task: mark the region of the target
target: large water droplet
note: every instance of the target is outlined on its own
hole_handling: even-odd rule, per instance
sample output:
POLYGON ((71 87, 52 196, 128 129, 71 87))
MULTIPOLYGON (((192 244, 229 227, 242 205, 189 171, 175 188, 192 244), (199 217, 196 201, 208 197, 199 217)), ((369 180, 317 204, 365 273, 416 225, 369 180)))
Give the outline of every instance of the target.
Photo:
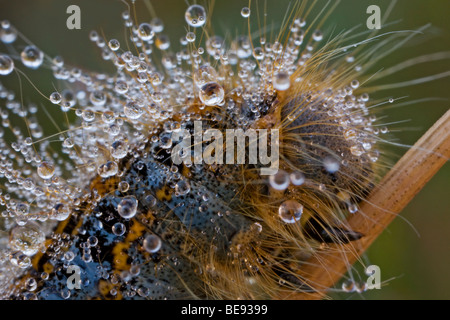
POLYGON ((117 222, 119 223, 115 223, 112 228, 113 233, 118 236, 122 236, 125 233, 126 229, 125 225, 123 223, 117 222))
POLYGON ((154 235, 150 235, 145 238, 143 245, 144 248, 147 252, 154 253, 160 250, 162 243, 161 239, 158 236, 154 235))
POLYGON ((175 190, 177 194, 182 195, 184 195, 190 192, 190 187, 189 183, 185 180, 180 180, 175 186, 175 190))
POLYGON ((7 75, 11 73, 13 71, 14 67, 14 63, 12 59, 9 56, 1 54, 0 57, 0 75, 7 75))
POLYGON ((241 16, 245 18, 248 18, 249 17, 251 12, 249 8, 247 7, 243 7, 241 10, 241 16))
POLYGON ((199 93, 199 97, 202 102, 206 105, 208 106, 212 106, 220 104, 223 100, 225 95, 224 90, 218 83, 214 82, 208 82, 202 86, 199 93))
POLYGON ((126 117, 132 120, 133 120, 137 119, 141 117, 143 113, 143 109, 135 102, 131 101, 127 103, 124 108, 124 113, 126 117))
POLYGON ((287 200, 281 204, 279 208, 279 212, 278 212, 281 219, 286 223, 294 223, 300 220, 301 216, 303 212, 303 205, 294 200, 287 200))
POLYGON ((62 221, 66 220, 69 216, 70 214, 70 210, 68 206, 62 203, 57 203, 52 209, 50 218, 54 219, 55 220, 62 221))
POLYGON ((327 158, 323 159, 323 166, 328 173, 336 173, 338 170, 339 172, 340 164, 340 163, 336 158, 332 157, 325 157, 327 158))
POLYGON ((117 159, 121 159, 125 157, 127 154, 127 144, 124 142, 120 140, 117 140, 113 142, 110 148, 111 156, 117 159))
POLYGON ((117 209, 120 216, 127 219, 130 219, 134 217, 137 211, 138 201, 134 196, 127 196, 123 198, 122 199, 118 205, 117 209))
POLYGON ((199 5, 192 5, 186 10, 185 15, 186 22, 191 26, 194 27, 200 27, 204 25, 206 21, 206 12, 203 6, 199 5))
POLYGON ((44 161, 38 166, 37 171, 38 175, 43 179, 49 179, 53 176, 55 172, 55 168, 54 167, 50 162, 44 161))
POLYGON ((290 179, 292 184, 296 186, 298 186, 302 185, 305 181, 305 176, 302 172, 298 171, 290 174, 290 179))
POLYGON ((274 89, 281 91, 285 91, 285 90, 289 89, 290 85, 290 78, 288 73, 283 71, 281 71, 276 73, 275 73, 273 77, 273 85, 274 89))
POLYGON ((9 22, 5 20, 1 22, 2 28, 0 31, 0 38, 3 43, 12 43, 16 40, 17 36, 17 32, 14 27, 11 26, 9 22))
POLYGON ((141 23, 138 28, 138 35, 140 39, 144 41, 148 41, 152 39, 154 36, 154 32, 151 25, 148 23, 141 23))
POLYGON ((108 161, 107 163, 103 164, 98 167, 98 174, 103 178, 105 178, 116 175, 118 171, 118 166, 116 162, 112 161, 108 161))
POLYGON ((270 176, 269 178, 269 182, 271 187, 277 190, 285 190, 289 185, 289 176, 286 172, 282 170, 277 170, 279 171, 275 174, 270 176))
POLYGON ((19 226, 14 228, 11 233, 10 240, 10 245, 13 250, 17 250, 28 256, 31 256, 38 252, 45 240, 45 234, 37 224, 32 222, 28 222, 26 226, 19 226))
POLYGON ((43 52, 38 49, 34 46, 28 46, 22 51, 21 55, 21 59, 23 64, 27 67, 32 69, 36 69, 40 67, 42 65, 44 57, 43 52))

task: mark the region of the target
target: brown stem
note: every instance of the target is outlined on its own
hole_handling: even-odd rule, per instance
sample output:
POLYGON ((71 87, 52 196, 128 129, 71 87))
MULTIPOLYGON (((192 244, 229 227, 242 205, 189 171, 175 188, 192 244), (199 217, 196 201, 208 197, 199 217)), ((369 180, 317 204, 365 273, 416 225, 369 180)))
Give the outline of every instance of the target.
POLYGON ((396 164, 382 180, 360 207, 359 211, 348 218, 348 225, 353 230, 363 233, 365 236, 359 241, 322 251, 317 254, 302 267, 300 274, 307 281, 308 285, 315 289, 315 293, 293 293, 281 292, 280 299, 322 299, 326 294, 327 290, 337 282, 349 268, 361 255, 436 173, 450 159, 450 109, 442 116, 396 164))

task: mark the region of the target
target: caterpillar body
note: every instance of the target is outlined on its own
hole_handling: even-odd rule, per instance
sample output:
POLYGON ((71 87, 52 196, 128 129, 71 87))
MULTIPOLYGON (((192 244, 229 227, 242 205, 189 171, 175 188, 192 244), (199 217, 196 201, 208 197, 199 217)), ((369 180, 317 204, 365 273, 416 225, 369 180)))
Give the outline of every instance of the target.
MULTIPOLYGON (((360 239, 364 235, 345 226, 345 218, 358 210, 358 205, 374 186, 383 172, 383 153, 378 148, 386 129, 379 129, 374 105, 381 103, 370 98, 363 86, 373 76, 364 74, 363 66, 372 65, 391 50, 395 43, 409 39, 410 33, 387 35, 375 45, 369 40, 343 45, 349 31, 326 42, 322 32, 314 29, 318 18, 304 16, 310 7, 299 2, 293 8, 279 35, 269 42, 264 35, 255 41, 250 35, 240 35, 229 43, 220 36, 209 34, 205 24, 210 16, 202 5, 189 5, 185 16, 188 32, 181 42, 183 48, 174 54, 160 18, 138 24, 128 9, 122 14, 128 37, 127 42, 104 38, 94 31, 89 37, 101 49, 103 59, 113 62, 116 72, 110 75, 87 72, 65 65, 61 58, 49 59, 34 45, 27 45, 19 56, 25 67, 37 68, 45 62, 50 65, 56 78, 65 84, 65 89, 50 94, 45 108, 58 107, 65 113, 75 112, 80 120, 60 132, 60 144, 67 161, 52 148, 35 119, 36 107, 23 105, 2 86, 2 115, 7 128, 8 109, 27 120, 28 131, 12 128, 15 140, 12 144, 2 140, 1 174, 8 193, 0 196, 6 208, 3 217, 10 241, 1 254, 0 298, 9 299, 275 299, 282 292, 314 292, 319 290, 297 273, 308 258, 328 245, 339 251, 340 245, 360 239), (200 123, 203 131, 216 130, 224 134, 229 130, 279 130, 279 141, 266 137, 269 147, 278 146, 277 172, 269 176, 260 174, 264 164, 250 161, 251 139, 245 141, 244 154, 233 153, 232 160, 242 158, 246 163, 205 163, 195 159, 194 149, 213 156, 230 147, 212 139, 195 142, 195 123, 200 123), (182 130, 192 135, 192 151, 178 154, 181 141, 173 137, 182 130), (174 162, 174 152, 186 161, 174 162), (311 26, 303 18, 311 18, 311 26)), ((0 54, 1 75, 23 74, 9 54, 0 54)), ((2 24, 1 39, 9 47, 19 33, 5 20, 2 24)), ((251 17, 251 8, 245 7, 240 14, 247 20, 251 17)))

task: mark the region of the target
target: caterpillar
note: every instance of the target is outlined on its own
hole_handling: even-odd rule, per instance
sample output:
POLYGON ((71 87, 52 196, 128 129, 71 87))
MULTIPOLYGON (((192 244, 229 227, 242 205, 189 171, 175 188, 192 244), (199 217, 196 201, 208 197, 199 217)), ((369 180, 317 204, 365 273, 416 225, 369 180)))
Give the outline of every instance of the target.
MULTIPOLYGON (((89 32, 89 39, 99 48, 101 58, 115 70, 108 73, 96 72, 66 63, 61 57, 50 57, 6 19, 1 24, 0 76, 20 78, 20 87, 29 82, 42 97, 42 105, 29 103, 2 85, 0 91, 2 124, 6 131, 1 141, 2 215, 1 226, 5 234, 0 253, 0 298, 9 299, 277 299, 284 292, 316 292, 321 291, 298 273, 308 260, 326 247, 337 249, 366 235, 346 226, 346 218, 358 211, 358 207, 393 162, 382 145, 390 142, 390 132, 379 114, 386 105, 396 105, 398 98, 378 96, 384 85, 369 87, 370 83, 387 77, 412 62, 371 73, 381 60, 413 39, 425 30, 374 33, 365 29, 359 33, 352 29, 337 33, 323 29, 338 3, 298 1, 290 5, 282 22, 275 26, 269 25, 263 4, 251 1, 237 13, 244 26, 235 37, 233 29, 227 34, 213 33, 214 2, 195 4, 176 3, 186 11, 179 19, 186 31, 178 44, 164 33, 171 27, 155 14, 150 1, 130 1, 121 15, 125 33, 122 39, 108 38, 106 30, 89 32), (57 85, 53 92, 43 93, 27 74, 26 69, 51 69, 57 85), (47 113, 58 131, 53 135, 45 135, 47 123, 37 120, 40 112, 47 113), (140 21, 137 13, 148 8, 153 18, 140 21), (52 113, 63 113, 63 124, 53 121, 52 113), (22 129, 11 120, 20 118, 25 125, 22 129), (260 27, 256 32, 249 26, 253 19, 260 27)), ((365 282, 344 284, 344 292, 366 291, 365 282)), ((448 54, 440 54, 435 60, 447 58, 448 54)), ((386 82, 385 89, 396 87, 386 82)), ((444 78, 445 73, 431 78, 444 78)))

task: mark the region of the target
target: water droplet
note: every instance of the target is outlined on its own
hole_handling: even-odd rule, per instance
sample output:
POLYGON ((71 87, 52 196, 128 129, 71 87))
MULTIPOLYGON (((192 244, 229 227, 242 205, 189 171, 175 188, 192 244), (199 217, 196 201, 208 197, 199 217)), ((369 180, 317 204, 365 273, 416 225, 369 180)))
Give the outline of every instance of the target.
POLYGON ((359 145, 355 145, 350 148, 350 152, 355 156, 361 156, 364 152, 363 148, 359 145))
POLYGON ((67 288, 65 288, 61 290, 61 297, 64 299, 69 299, 71 295, 71 293, 69 289, 67 288))
POLYGON ((201 66, 195 71, 193 75, 194 81, 199 88, 200 88, 204 85, 209 82, 214 82, 217 78, 217 73, 215 69, 211 66, 208 64, 206 64, 201 66))
POLYGON ((29 257, 20 251, 15 251, 9 255, 9 261, 14 265, 18 267, 23 269, 27 268, 31 265, 31 261, 30 257, 29 257))
POLYGON ((314 41, 318 42, 322 40, 323 38, 323 34, 320 30, 316 30, 313 34, 312 36, 314 41))
POLYGON ((38 166, 37 171, 38 175, 43 179, 49 179, 53 176, 55 172, 55 168, 54 167, 50 162, 44 161, 38 166))
POLYGON ((143 245, 144 248, 147 252, 154 253, 160 250, 162 243, 161 239, 158 236, 154 235, 148 235, 145 239, 143 245))
POLYGON ((34 46, 28 46, 22 51, 21 55, 21 59, 23 64, 27 67, 32 69, 36 69, 40 67, 42 65, 44 57, 43 52, 38 49, 34 46))
POLYGON ((250 226, 250 228, 251 230, 257 233, 261 233, 263 228, 261 224, 257 222, 256 222, 254 223, 250 226))
POLYGON ((286 223, 294 223, 300 220, 301 216, 303 212, 303 205, 294 200, 287 200, 281 204, 279 208, 278 213, 281 219, 286 223))
POLYGON ((138 201, 134 196, 127 196, 123 198, 122 199, 118 205, 117 209, 120 216, 126 219, 130 219, 134 217, 137 211, 138 201))
POLYGON ((160 18, 156 17, 152 19, 150 23, 152 27, 154 32, 157 33, 162 32, 164 30, 164 26, 163 22, 160 18))
POLYGON ((285 91, 285 90, 289 89, 290 85, 290 78, 288 73, 283 71, 282 71, 275 73, 272 80, 274 89, 281 91, 285 91))
POLYGON ((61 95, 57 92, 53 92, 50 96, 50 101, 54 104, 59 104, 62 100, 62 99, 61 95))
POLYGON ((45 234, 37 224, 32 222, 28 222, 26 226, 19 226, 14 228, 11 233, 10 240, 10 245, 13 250, 17 250, 28 256, 31 256, 38 252, 45 240, 45 234))
POLYGON ((328 173, 336 173, 338 170, 339 172, 340 164, 340 163, 336 158, 332 157, 325 157, 327 158, 323 159, 323 166, 328 173))
POLYGON ((260 47, 256 47, 255 49, 254 47, 253 55, 256 60, 261 60, 263 59, 265 55, 263 49, 260 47))
POLYGON ((111 39, 108 43, 109 48, 113 51, 115 51, 119 50, 120 46, 120 42, 116 39, 111 39))
POLYGON ((0 31, 0 38, 3 43, 12 43, 16 40, 17 36, 17 31, 10 25, 9 21, 4 20, 3 22, 2 20, 2 28, 0 31))
POLYGON ((103 164, 98 167, 98 174, 103 178, 105 178, 116 175, 118 171, 118 166, 116 162, 112 161, 108 161, 107 163, 103 164))
POLYGON ((189 26, 194 27, 199 27, 203 26, 206 22, 206 12, 203 6, 199 5, 193 5, 189 6, 185 13, 185 19, 189 26))
POLYGON ((199 97, 202 102, 206 105, 208 106, 212 106, 220 104, 223 100, 225 95, 224 90, 218 83, 214 82, 208 82, 202 86, 199 93, 199 97))
POLYGON ((68 206, 62 203, 57 203, 52 209, 50 218, 54 219, 55 220, 62 221, 66 220, 69 216, 70 214, 70 210, 68 206))
POLYGON ((297 171, 290 174, 290 179, 292 184, 296 186, 298 186, 302 185, 305 181, 305 175, 301 172, 297 171))
POLYGON ((132 120, 134 120, 140 118, 144 112, 142 108, 135 102, 133 101, 131 101, 127 103, 124 108, 124 113, 126 117, 132 120))
POLYGON ((148 41, 152 39, 154 36, 154 32, 151 25, 148 23, 141 23, 138 28, 138 35, 140 39, 144 41, 148 41))
POLYGON ((31 291, 32 291, 36 290, 37 286, 37 283, 35 279, 34 278, 30 278, 26 280, 25 283, 26 290, 31 291))
POLYGON ((98 238, 94 236, 90 236, 87 240, 87 244, 88 243, 90 247, 95 247, 98 243, 98 238))
POLYGON ((129 183, 125 181, 120 181, 122 182, 119 182, 118 186, 118 190, 123 193, 128 191, 129 189, 129 183))
POLYGON ((354 79, 351 83, 351 87, 354 89, 357 89, 358 88, 360 84, 359 81, 355 80, 354 79))
POLYGON ((270 176, 269 178, 269 182, 271 187, 276 190, 284 190, 288 188, 289 184, 289 174, 282 170, 277 170, 279 171, 275 174, 270 176))
POLYGON ((125 225, 123 223, 117 222, 119 223, 115 223, 112 228, 113 233, 118 236, 122 236, 125 233, 126 229, 125 225))
POLYGON ((175 190, 177 194, 181 195, 185 195, 190 192, 190 185, 188 181, 184 180, 180 180, 175 186, 175 190))
POLYGON ((124 142, 120 140, 117 140, 113 142, 110 148, 111 156, 117 159, 121 159, 125 157, 127 154, 127 144, 124 142))
POLYGON ((188 32, 186 35, 186 40, 189 42, 194 42, 196 38, 195 33, 193 32, 188 32))
POLYGON ((29 212, 29 205, 26 203, 21 202, 16 205, 16 207, 15 211, 18 216, 24 216, 28 214, 29 212))
POLYGON ((249 17, 251 12, 249 8, 247 7, 243 7, 241 10, 241 16, 245 18, 248 18, 249 17))
POLYGON ((11 73, 13 71, 14 67, 14 63, 12 59, 9 56, 2 54, 0 56, 0 75, 7 75, 11 73))
POLYGON ((358 211, 358 207, 357 205, 352 203, 352 205, 351 203, 348 207, 349 212, 352 214, 356 213, 358 211))

